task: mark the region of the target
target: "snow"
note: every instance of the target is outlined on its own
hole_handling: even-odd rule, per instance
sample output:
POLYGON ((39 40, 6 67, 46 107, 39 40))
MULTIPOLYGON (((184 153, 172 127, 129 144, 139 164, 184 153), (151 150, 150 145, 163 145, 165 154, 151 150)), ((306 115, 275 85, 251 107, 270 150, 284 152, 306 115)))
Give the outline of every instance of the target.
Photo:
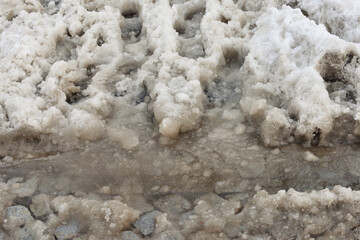
POLYGON ((52 239, 55 233, 91 239, 119 238, 124 230, 129 238, 142 238, 134 223, 153 211, 162 210, 157 217, 151 217, 151 231, 146 234, 155 239, 291 239, 295 237, 302 239, 353 239, 359 231, 358 180, 360 173, 359 149, 360 131, 359 81, 360 77, 360 2, 349 0, 188 0, 126 0, 122 1, 110 0, 27 0, 0 1, 0 210, 0 239, 52 239), (24 224, 20 218, 6 215, 15 208, 20 209, 32 218, 24 224))

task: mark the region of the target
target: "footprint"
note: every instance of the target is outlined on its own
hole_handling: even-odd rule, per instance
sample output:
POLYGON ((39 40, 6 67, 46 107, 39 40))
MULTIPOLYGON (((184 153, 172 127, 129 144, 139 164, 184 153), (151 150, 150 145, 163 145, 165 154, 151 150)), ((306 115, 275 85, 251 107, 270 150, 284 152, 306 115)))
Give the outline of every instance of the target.
POLYGON ((71 85, 71 86, 66 88, 65 90, 66 98, 66 102, 72 105, 77 103, 85 97, 82 93, 83 90, 87 89, 91 82, 92 78, 95 74, 95 66, 91 65, 87 67, 86 75, 88 76, 84 79, 78 80, 71 85))
POLYGON ((57 61, 61 60, 65 61, 72 60, 77 58, 76 49, 76 45, 72 40, 69 33, 68 35, 63 36, 57 40, 56 45, 56 59, 57 61))
POLYGON ((203 17, 205 13, 205 8, 202 8, 195 11, 188 13, 185 17, 184 24, 180 25, 181 24, 176 24, 175 30, 178 32, 179 36, 180 47, 179 51, 179 55, 184 57, 196 59, 205 56, 205 52, 203 44, 200 29, 200 25, 203 17))
POLYGON ((239 99, 239 97, 235 91, 236 86, 235 85, 237 84, 231 81, 226 81, 226 79, 217 79, 212 82, 210 82, 206 87, 205 86, 204 93, 206 97, 206 107, 210 109, 215 108, 220 108, 224 106, 227 102, 232 101, 236 98, 239 99))
POLYGON ((122 38, 125 44, 131 44, 136 43, 140 41, 140 37, 142 30, 142 23, 139 17, 138 11, 135 9, 130 10, 132 11, 127 11, 121 14, 125 17, 121 27, 122 34, 122 38))
POLYGON ((118 66, 116 72, 119 77, 116 82, 114 86, 115 90, 112 94, 116 97, 122 97, 127 99, 134 104, 138 104, 145 101, 148 94, 146 87, 142 83, 138 81, 138 71, 141 67, 143 63, 142 61, 131 60, 131 56, 129 56, 127 62, 118 66))
POLYGON ((178 32, 179 36, 186 39, 195 37, 197 33, 198 34, 199 34, 201 21, 205 13, 205 8, 201 8, 186 14, 184 24, 182 24, 182 26, 178 24, 176 26, 176 31, 178 32))
POLYGON ((47 13, 47 14, 52 15, 57 13, 59 9, 61 4, 61 0, 41 0, 40 2, 41 4, 44 8, 47 13))
POLYGON ((329 93, 329 97, 334 101, 345 105, 350 104, 356 104, 357 100, 357 92, 354 84, 356 76, 355 77, 356 68, 360 66, 359 57, 350 52, 344 56, 338 53, 331 53, 331 52, 324 55, 320 62, 320 66, 321 68, 320 73, 326 85, 327 90, 329 93))
POLYGON ((180 56, 189 58, 196 59, 203 57, 205 57, 205 50, 202 42, 201 39, 198 39, 192 38, 190 39, 180 39, 180 45, 179 54, 180 56))
MULTIPOLYGON (((356 76, 357 69, 360 65, 360 57, 351 52, 344 55, 334 52, 329 52, 324 55, 320 61, 320 74, 324 80, 330 99, 339 104, 345 107, 352 109, 356 112, 357 98, 356 82, 359 80, 357 74, 356 76)), ((328 141, 332 142, 335 138, 337 142, 343 144, 352 142, 354 139, 351 138, 355 128, 355 120, 351 113, 344 113, 335 119, 333 124, 334 124, 332 132, 327 137, 328 141)), ((313 134, 314 138, 311 142, 312 145, 317 145, 317 135, 322 134, 315 131, 313 134)))
POLYGON ((224 52, 225 65, 225 68, 227 68, 230 70, 232 69, 239 70, 242 65, 243 65, 244 61, 244 57, 242 57, 236 49, 226 49, 222 51, 224 52))
POLYGON ((75 83, 72 87, 67 89, 68 90, 66 94, 66 102, 72 105, 78 103, 81 99, 85 98, 84 97, 82 93, 83 90, 87 89, 88 86, 90 82, 89 80, 85 80, 78 83, 75 83))
POLYGON ((236 88, 241 89, 241 82, 238 78, 238 72, 240 68, 243 64, 244 60, 240 55, 237 50, 233 49, 224 50, 225 65, 221 68, 224 70, 218 73, 218 79, 208 84, 204 91, 206 97, 206 104, 208 108, 221 107, 227 103, 239 102, 241 97, 239 93, 235 91, 236 88))

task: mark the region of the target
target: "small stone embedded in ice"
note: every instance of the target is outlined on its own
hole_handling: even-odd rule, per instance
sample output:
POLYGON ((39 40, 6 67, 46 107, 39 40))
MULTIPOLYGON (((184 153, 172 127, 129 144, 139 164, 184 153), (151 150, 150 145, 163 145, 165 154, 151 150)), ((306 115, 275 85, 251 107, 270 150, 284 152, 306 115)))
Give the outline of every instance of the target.
POLYGON ((204 171, 203 174, 204 177, 207 178, 211 177, 212 173, 212 171, 207 169, 207 170, 204 171))
POLYGON ((25 223, 29 221, 33 220, 33 218, 31 215, 29 210, 25 207, 20 205, 18 205, 14 206, 8 207, 7 212, 7 218, 14 218, 22 220, 25 223))
POLYGON ((254 189, 257 193, 259 191, 263 188, 261 186, 257 184, 254 189))
POLYGON ((311 162, 314 162, 319 160, 319 158, 315 155, 312 153, 308 151, 307 150, 304 154, 304 160, 311 162))
POLYGON ((30 205, 30 209, 34 216, 35 215, 37 217, 46 215, 47 214, 51 213, 51 210, 49 205, 50 199, 46 194, 42 193, 37 195, 32 198, 32 204, 30 205))
POLYGON ((29 197, 34 194, 35 191, 38 186, 38 181, 40 180, 36 177, 31 177, 24 182, 19 185, 19 189, 18 187, 14 192, 18 197, 29 197))
POLYGON ((136 234, 131 231, 126 231, 122 232, 121 236, 121 240, 140 240, 141 238, 136 234))
POLYGON ((270 152, 275 155, 279 155, 281 152, 282 151, 278 148, 274 149, 270 152))
POLYGON ((170 191, 170 187, 167 185, 165 185, 161 187, 159 191, 163 193, 166 193, 170 191))
POLYGON ((143 235, 147 236, 154 232, 154 231, 156 227, 156 218, 162 213, 158 211, 151 211, 153 212, 147 213, 139 218, 134 224, 134 227, 140 230, 141 231, 143 235))
POLYGON ((160 188, 160 186, 155 186, 150 189, 153 191, 158 191, 160 188))
POLYGON ((13 162, 14 158, 10 156, 4 156, 6 157, 2 157, 4 158, 0 161, 4 162, 9 163, 13 162))
POLYGON ((32 236, 31 235, 28 231, 24 230, 26 229, 21 229, 20 234, 20 239, 23 240, 37 240, 32 236))
POLYGON ((66 225, 61 225, 56 228, 55 230, 55 234, 57 238, 57 239, 62 240, 72 239, 74 237, 78 234, 78 228, 76 224, 75 223, 71 223, 66 225))
POLYGON ((107 194, 111 194, 111 190, 109 186, 105 186, 101 187, 98 191, 99 191, 99 193, 105 194, 109 195, 107 194))
POLYGON ((179 213, 183 212, 190 209, 191 207, 191 205, 189 201, 180 195, 169 195, 155 201, 154 204, 154 205, 162 211, 164 212, 179 213))

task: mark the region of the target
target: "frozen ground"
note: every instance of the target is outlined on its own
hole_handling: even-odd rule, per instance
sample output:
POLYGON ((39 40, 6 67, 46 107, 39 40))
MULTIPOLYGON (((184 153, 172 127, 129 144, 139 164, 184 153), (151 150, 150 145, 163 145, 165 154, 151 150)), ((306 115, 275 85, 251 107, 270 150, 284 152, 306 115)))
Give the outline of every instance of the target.
POLYGON ((360 239, 360 150, 357 144, 360 139, 360 107, 358 103, 360 84, 360 4, 351 0, 206 0, 123 0, 55 0, 0 0, 0 240, 15 239, 207 239, 360 239))

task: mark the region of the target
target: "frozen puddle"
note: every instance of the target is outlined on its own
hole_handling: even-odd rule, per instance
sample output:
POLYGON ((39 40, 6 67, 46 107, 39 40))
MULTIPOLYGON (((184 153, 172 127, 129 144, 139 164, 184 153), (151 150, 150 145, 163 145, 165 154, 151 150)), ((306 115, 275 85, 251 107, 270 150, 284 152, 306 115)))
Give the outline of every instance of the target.
POLYGON ((360 77, 360 4, 350 0, 274 0, 270 1, 196 0, 118 1, 56 0, 0 1, 0 240, 17 239, 125 239, 193 239, 360 239, 360 193, 359 189, 360 163, 360 106, 357 101, 360 77))

